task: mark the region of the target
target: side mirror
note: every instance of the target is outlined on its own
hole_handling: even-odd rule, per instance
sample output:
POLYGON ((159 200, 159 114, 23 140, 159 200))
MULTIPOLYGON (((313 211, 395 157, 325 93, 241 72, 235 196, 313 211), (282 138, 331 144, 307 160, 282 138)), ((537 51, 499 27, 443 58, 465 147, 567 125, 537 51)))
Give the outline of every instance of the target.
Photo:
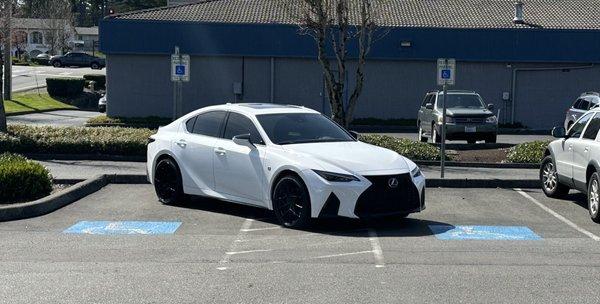
POLYGON ((254 146, 251 141, 251 137, 250 134, 241 134, 233 137, 233 142, 239 145, 245 146, 252 147, 254 146))
POLYGON ((427 103, 425 106, 425 108, 429 110, 433 110, 434 107, 432 103, 427 103))
POLYGON ((494 105, 492 104, 488 104, 487 107, 488 110, 493 111, 494 109, 494 105))
POLYGON ((565 138, 566 136, 566 131, 564 127, 560 126, 553 128, 551 133, 553 137, 558 138, 565 138))
POLYGON ((352 131, 349 131, 349 132, 352 136, 354 139, 358 140, 359 138, 359 133, 355 131, 350 130, 352 131))

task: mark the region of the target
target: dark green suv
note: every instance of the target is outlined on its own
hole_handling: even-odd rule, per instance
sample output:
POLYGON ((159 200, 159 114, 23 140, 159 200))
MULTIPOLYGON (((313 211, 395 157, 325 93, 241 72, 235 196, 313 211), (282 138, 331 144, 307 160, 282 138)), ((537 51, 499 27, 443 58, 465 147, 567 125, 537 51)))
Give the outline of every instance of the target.
MULTIPOLYGON (((498 122, 497 118, 492 111, 494 106, 492 104, 486 105, 480 95, 472 91, 448 91, 447 94, 446 140, 465 140, 469 143, 474 143, 479 140, 485 140, 486 143, 496 143, 498 126, 498 122)), ((443 100, 443 92, 437 91, 427 93, 419 109, 417 126, 419 131, 418 138, 423 142, 427 142, 429 137, 434 142, 439 143, 441 139, 443 100)))

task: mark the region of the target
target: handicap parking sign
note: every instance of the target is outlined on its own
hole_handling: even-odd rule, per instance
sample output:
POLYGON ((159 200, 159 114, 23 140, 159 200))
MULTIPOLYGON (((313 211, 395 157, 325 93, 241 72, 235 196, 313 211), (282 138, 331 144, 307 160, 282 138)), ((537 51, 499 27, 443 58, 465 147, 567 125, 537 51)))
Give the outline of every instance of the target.
POLYGON ((442 70, 442 76, 441 74, 442 79, 447 79, 445 80, 451 79, 451 70, 447 69, 443 69, 445 70, 442 70))
POLYGON ((180 76, 184 76, 185 74, 185 66, 183 65, 177 65, 176 68, 176 75, 180 76))

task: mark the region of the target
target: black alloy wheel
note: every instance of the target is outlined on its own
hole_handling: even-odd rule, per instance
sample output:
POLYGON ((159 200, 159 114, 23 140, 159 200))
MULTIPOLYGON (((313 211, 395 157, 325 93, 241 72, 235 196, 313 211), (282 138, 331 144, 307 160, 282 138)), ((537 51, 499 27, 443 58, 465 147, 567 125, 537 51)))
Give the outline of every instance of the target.
POLYGON ((154 183, 155 191, 161 203, 168 205, 176 204, 181 201, 184 197, 181 175, 178 167, 174 160, 168 158, 160 160, 156 166, 154 177, 154 183))
POLYGON ((273 208, 276 216, 282 226, 290 228, 301 228, 307 226, 310 220, 310 197, 307 188, 301 179, 294 175, 287 175, 278 180, 272 193, 273 208))

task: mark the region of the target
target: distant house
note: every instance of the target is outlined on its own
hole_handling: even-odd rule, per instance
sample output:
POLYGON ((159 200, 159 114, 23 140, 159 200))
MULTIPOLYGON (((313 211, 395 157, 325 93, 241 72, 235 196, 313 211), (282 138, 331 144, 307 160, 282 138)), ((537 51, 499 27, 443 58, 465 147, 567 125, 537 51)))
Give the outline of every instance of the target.
POLYGON ((81 51, 89 52, 93 52, 98 51, 99 32, 98 27, 75 27, 75 35, 76 33, 75 40, 76 48, 81 51))
POLYGON ((62 19, 44 19, 22 18, 12 18, 12 48, 13 54, 26 54, 32 57, 36 56, 42 53, 51 53, 55 54, 60 53, 68 47, 68 42, 72 40, 73 32, 68 20, 62 19))

